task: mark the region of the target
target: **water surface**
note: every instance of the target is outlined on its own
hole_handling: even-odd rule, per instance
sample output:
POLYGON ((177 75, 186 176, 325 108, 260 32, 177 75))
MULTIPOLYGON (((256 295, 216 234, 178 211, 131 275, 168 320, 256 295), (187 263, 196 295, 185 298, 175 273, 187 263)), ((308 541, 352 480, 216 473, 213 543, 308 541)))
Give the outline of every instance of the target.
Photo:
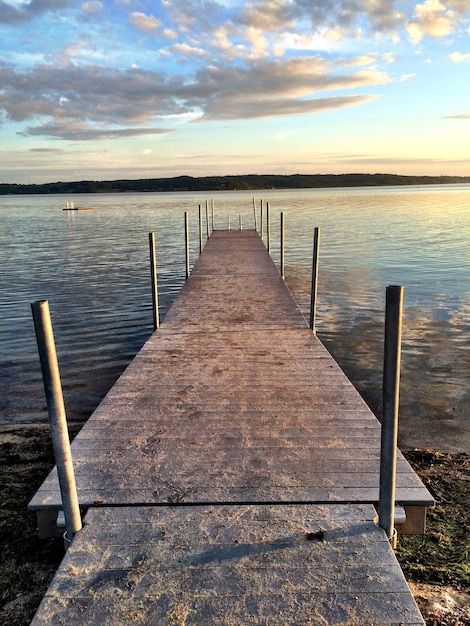
MULTIPOLYGON (((270 246, 274 261, 279 264, 279 212, 284 211, 286 223, 286 279, 303 312, 308 316, 313 227, 321 227, 321 251, 317 332, 376 413, 380 412, 384 301, 386 284, 402 284, 405 288, 400 425, 400 440, 403 447, 421 446, 452 450, 470 450, 469 352, 470 310, 470 186, 429 187, 268 191, 255 194, 258 219, 262 199, 264 219, 267 200, 270 205, 270 246)), ((153 330, 148 252, 148 231, 156 232, 162 317, 184 282, 184 211, 190 212, 191 264, 198 257, 198 205, 214 198, 216 228, 226 228, 228 212, 233 227, 238 227, 240 212, 244 227, 254 227, 253 192, 216 193, 110 194, 71 197, 51 196, 0 197, 0 320, 1 360, 0 423, 46 422, 47 416, 29 302, 49 299, 69 421, 84 421, 153 330), (94 211, 64 212, 65 200, 74 200, 75 205, 94 206, 94 211)))

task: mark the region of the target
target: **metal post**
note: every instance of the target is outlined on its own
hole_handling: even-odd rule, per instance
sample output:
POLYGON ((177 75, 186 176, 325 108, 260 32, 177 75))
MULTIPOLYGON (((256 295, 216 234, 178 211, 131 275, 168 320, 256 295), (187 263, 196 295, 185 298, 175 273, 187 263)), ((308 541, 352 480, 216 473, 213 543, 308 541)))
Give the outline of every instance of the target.
POLYGON ((202 251, 202 208, 200 203, 199 205, 199 209, 198 213, 199 219, 199 248, 200 254, 202 251))
POLYGON ((190 260, 189 237, 189 229, 188 216, 188 212, 185 212, 185 216, 184 220, 185 224, 185 250, 186 272, 186 279, 189 278, 190 272, 190 260))
POLYGON ((74 536, 82 527, 78 498, 73 467, 61 382, 48 301, 31 302, 31 306, 37 341, 50 424, 53 446, 66 525, 66 532, 64 536, 66 544, 71 542, 74 536))
POLYGON ((282 211, 280 214, 280 273, 283 280, 285 279, 284 262, 285 261, 284 256, 284 214, 282 211))
POLYGON ((310 321, 309 325, 313 333, 316 334, 316 314, 317 292, 318 279, 319 259, 320 233, 320 228, 315 226, 314 233, 313 249, 312 268, 311 295, 310 308, 310 321))
POLYGON ((155 235, 152 231, 149 235, 149 245, 150 253, 151 273, 152 293, 153 313, 154 330, 157 330, 159 327, 159 313, 158 290, 157 276, 156 257, 155 235))
POLYGON ((240 213, 239 216, 239 230, 242 231, 243 229, 242 219, 242 215, 240 213))
POLYGON ((261 198, 260 203, 260 232, 261 240, 263 237, 263 201, 261 198))
POLYGON ((387 286, 386 294, 385 329, 384 352, 383 388, 381 439, 380 479, 379 500, 379 526, 385 530, 392 546, 396 547, 396 532, 394 528, 396 468, 398 423, 401 342, 403 295, 404 289, 400 286, 387 286))
POLYGON ((254 226, 256 233, 258 230, 257 215, 255 202, 255 198, 253 196, 253 203, 254 221, 254 226))
POLYGON ((266 204, 266 221, 267 241, 267 250, 269 254, 270 252, 270 205, 268 201, 266 204))
POLYGON ((206 221, 206 234, 208 240, 210 235, 209 230, 209 225, 208 206, 208 201, 206 201, 205 209, 206 221))
POLYGON ((214 201, 215 200, 211 199, 211 215, 212 217, 211 222, 212 228, 211 226, 212 233, 214 230, 214 201))

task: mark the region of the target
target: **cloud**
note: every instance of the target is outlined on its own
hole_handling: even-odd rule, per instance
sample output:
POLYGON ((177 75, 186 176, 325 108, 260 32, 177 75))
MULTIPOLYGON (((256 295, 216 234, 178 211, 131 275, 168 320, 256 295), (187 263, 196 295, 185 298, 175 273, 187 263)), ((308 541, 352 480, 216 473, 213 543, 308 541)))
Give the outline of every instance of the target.
MULTIPOLYGON (((425 0, 424 4, 418 4, 415 8, 415 16, 405 24, 408 32, 409 38, 412 43, 419 43, 425 35, 435 38, 443 37, 452 33, 456 26, 457 18, 457 14, 454 10, 449 9, 439 0, 425 0)), ((460 2, 456 1, 453 5, 458 6, 460 2)), ((468 12, 468 2, 466 2, 467 7, 468 12)))
POLYGON ((84 14, 89 18, 94 17, 101 12, 103 8, 103 3, 98 0, 91 0, 91 1, 83 3, 81 7, 84 14))
POLYGON ((0 64, 0 85, 4 86, 0 93, 0 109, 4 110, 8 118, 14 121, 22 121, 39 117, 46 117, 58 120, 92 121, 98 124, 133 125, 147 125, 151 121, 170 114, 174 115, 188 112, 188 108, 180 103, 180 99, 183 94, 183 81, 181 77, 137 69, 116 70, 94 65, 80 66, 70 64, 62 66, 39 65, 28 71, 15 71, 0 64))
POLYGON ((33 127, 27 128, 20 134, 26 136, 44 136, 72 141, 93 141, 145 135, 165 134, 172 131, 168 129, 156 128, 137 128, 115 129, 103 127, 96 127, 88 124, 67 122, 65 123, 46 123, 33 127))
POLYGON ((141 31, 149 34, 153 33, 161 26, 161 22, 158 19, 151 15, 147 15, 143 13, 139 12, 133 12, 130 16, 130 20, 135 27, 141 31))
POLYGON ((160 50, 160 53, 172 55, 177 54, 186 57, 208 57, 210 56, 208 52, 202 48, 190 46, 189 44, 185 43, 179 43, 171 46, 165 49, 160 50))
POLYGON ((219 120, 256 119, 270 117, 316 113, 363 104, 374 99, 374 96, 339 96, 327 98, 299 99, 278 99, 274 100, 244 99, 240 101, 233 100, 226 102, 218 100, 208 106, 204 115, 198 122, 205 121, 212 119, 219 120))
POLYGON ((69 4, 68 0, 32 0, 28 3, 24 3, 20 5, 13 5, 3 0, 0 0, 0 23, 3 23, 12 25, 27 22, 33 20, 38 16, 49 11, 53 11, 65 7, 69 4))
POLYGON ((467 113, 463 114, 450 116, 446 116, 442 119, 452 119, 461 120, 466 119, 464 120, 470 119, 470 113, 467 113))
MULTIPOLYGON (((191 119, 198 115, 204 120, 227 119, 240 119, 321 111, 367 102, 371 96, 337 94, 333 98, 315 98, 320 91, 349 90, 388 82, 388 76, 371 67, 351 69, 316 56, 289 58, 291 59, 257 60, 238 65, 221 63, 200 68, 193 76, 136 69, 119 70, 95 65, 38 65, 31 70, 19 71, 0 65, 0 84, 5 86, 0 93, 0 107, 9 119, 18 122, 35 119, 50 120, 47 124, 38 123, 36 132, 30 127, 26 133, 59 136, 62 131, 65 139, 78 136, 91 138, 118 133, 108 129, 116 127, 142 126, 147 128, 163 118, 186 115, 191 119), (72 122, 79 125, 72 128, 72 122)), ((370 60, 361 57, 358 64, 370 60)), ((183 48, 182 53, 195 52, 183 48)))
POLYGON ((455 63, 465 62, 469 62, 470 60, 470 53, 463 54, 459 52, 455 52, 453 53, 448 55, 448 59, 455 63))
POLYGON ((324 28, 335 29, 339 32, 354 31, 360 23, 378 32, 388 32, 394 30, 403 19, 403 14, 396 10, 394 0, 324 0, 320 2, 313 2, 309 0, 254 0, 245 5, 244 9, 234 17, 235 20, 269 32, 273 32, 289 30, 293 32, 297 30, 300 23, 308 23, 308 30, 317 31, 324 28))
POLYGON ((196 73, 196 80, 191 90, 197 94, 212 93, 211 101, 217 96, 222 100, 232 98, 239 101, 246 97, 252 98, 255 93, 264 100, 270 99, 297 98, 307 96, 319 91, 356 88, 361 86, 386 83, 390 79, 384 74, 371 69, 349 73, 339 70, 334 63, 315 56, 305 56, 280 60, 257 60, 246 66, 220 65, 207 67, 196 73))

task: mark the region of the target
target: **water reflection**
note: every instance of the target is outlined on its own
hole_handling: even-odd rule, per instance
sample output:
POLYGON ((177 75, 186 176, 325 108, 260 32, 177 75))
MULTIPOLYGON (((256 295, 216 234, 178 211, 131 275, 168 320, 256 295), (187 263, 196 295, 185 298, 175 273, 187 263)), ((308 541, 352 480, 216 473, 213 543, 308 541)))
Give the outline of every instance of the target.
MULTIPOLYGON (((258 218, 260 196, 271 203, 271 248, 274 261, 279 264, 279 212, 283 210, 286 220, 286 279, 303 312, 308 315, 313 227, 321 226, 321 258, 317 328, 319 335, 376 413, 380 414, 384 301, 386 284, 405 285, 401 411, 402 444, 469 450, 470 405, 467 388, 470 369, 468 342, 470 327, 470 210, 470 187, 422 189, 268 191, 257 195, 258 218)), ((155 230, 162 318, 182 285, 184 277, 183 212, 190 211, 191 263, 198 257, 198 204, 205 205, 206 194, 109 194, 82 198, 94 206, 94 212, 63 212, 61 196, 0 198, 0 297, 1 313, 0 421, 46 420, 46 413, 29 302, 43 298, 50 301, 69 419, 81 421, 86 418, 152 331, 148 242, 148 232, 155 230)), ((252 193, 215 193, 215 225, 224 228, 228 211, 236 225, 241 211, 244 227, 253 227, 252 193)))

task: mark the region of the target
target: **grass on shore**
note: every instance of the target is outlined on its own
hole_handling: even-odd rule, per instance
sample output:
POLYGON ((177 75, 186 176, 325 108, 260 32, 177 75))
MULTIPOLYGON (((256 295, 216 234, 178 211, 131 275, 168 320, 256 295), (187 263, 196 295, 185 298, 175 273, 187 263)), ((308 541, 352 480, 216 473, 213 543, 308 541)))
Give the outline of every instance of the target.
MULTIPOLYGON (((63 556, 63 542, 56 540, 43 541, 37 537, 35 516, 27 511, 27 504, 53 465, 53 455, 48 428, 5 426, 0 429, 0 551, 2 558, 0 565, 0 624, 23 626, 29 624, 63 556)), ((408 581, 420 583, 444 584, 456 590, 468 590, 470 586, 470 520, 468 513, 470 498, 470 456, 463 454, 444 454, 433 451, 414 450, 406 455, 436 499, 436 507, 428 512, 427 534, 423 537, 400 537, 397 555, 408 581)), ((420 605, 429 626, 441 624, 456 625, 468 624, 467 617, 457 616, 437 617, 432 609, 427 614, 420 605)))

